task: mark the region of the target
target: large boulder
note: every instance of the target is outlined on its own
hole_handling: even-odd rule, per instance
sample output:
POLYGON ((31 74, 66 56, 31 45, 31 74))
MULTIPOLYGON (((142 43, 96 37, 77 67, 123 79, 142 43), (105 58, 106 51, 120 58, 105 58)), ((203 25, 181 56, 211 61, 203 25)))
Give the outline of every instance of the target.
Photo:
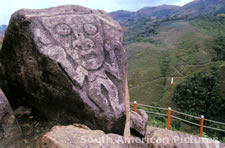
POLYGON ((58 120, 64 124, 73 123, 83 123, 93 129, 100 129, 106 132, 110 132, 122 134, 124 130, 126 117, 126 108, 125 106, 126 98, 127 64, 125 52, 122 46, 123 33, 120 25, 109 17, 106 12, 99 10, 93 10, 79 6, 73 5, 68 6, 61 6, 47 9, 35 10, 22 9, 13 14, 6 32, 0 55, 0 59, 5 70, 5 76, 9 86, 9 93, 7 93, 9 100, 13 107, 20 105, 26 105, 35 109, 42 115, 49 119, 58 120))
POLYGON ((119 135, 113 134, 105 134, 103 131, 99 130, 91 130, 87 127, 83 126, 71 125, 67 126, 56 126, 52 128, 50 132, 46 133, 43 137, 41 141, 41 147, 44 148, 73 148, 77 147, 82 148, 88 148, 86 147, 97 148, 101 147, 108 148, 129 148, 129 145, 126 143, 125 138, 119 135))
POLYGON ((56 126, 52 128, 50 132, 46 133, 43 137, 41 141, 41 147, 44 148, 101 148, 147 148, 147 144, 146 144, 138 138, 131 137, 127 138, 125 138, 119 135, 113 134, 105 134, 103 131, 99 130, 91 130, 87 127, 83 125, 75 124, 76 125, 62 126, 56 126))
POLYGON ((137 110, 137 112, 133 112, 132 110, 130 117, 130 125, 131 133, 135 136, 141 137, 145 137, 145 136, 147 129, 148 117, 147 113, 143 110, 139 109, 141 110, 137 110))
POLYGON ((7 99, 1 89, 0 90, 0 147, 3 148, 20 148, 24 146, 23 139, 23 135, 19 125, 14 115, 10 105, 7 99))

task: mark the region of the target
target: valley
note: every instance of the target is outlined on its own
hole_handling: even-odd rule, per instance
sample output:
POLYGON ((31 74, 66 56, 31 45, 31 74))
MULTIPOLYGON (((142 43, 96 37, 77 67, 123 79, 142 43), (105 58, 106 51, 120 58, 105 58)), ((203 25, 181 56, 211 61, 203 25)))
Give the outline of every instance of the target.
POLYGON ((162 106, 167 107, 168 105, 168 98, 170 85, 170 81, 171 77, 175 77, 175 83, 177 83, 189 76, 194 72, 204 70, 208 70, 209 66, 211 65, 211 61, 213 53, 212 47, 213 45, 213 39, 208 35, 201 32, 194 26, 190 22, 184 21, 174 21, 170 22, 167 22, 160 25, 158 34, 151 37, 154 40, 160 41, 162 45, 158 46, 159 45, 153 43, 143 42, 134 43, 124 46, 127 50, 128 59, 129 65, 129 84, 131 96, 131 101, 137 100, 141 103, 147 104, 151 104, 155 101, 159 101, 162 106), (167 59, 168 59, 168 64, 163 66, 161 61, 167 59), (162 67, 166 65, 165 72, 162 69, 162 67))
MULTIPOLYGON (((215 86, 214 91, 218 98, 216 102, 222 101, 222 103, 216 105, 219 106, 224 106, 225 92, 224 88, 225 80, 224 74, 225 72, 225 64, 224 60, 218 60, 218 54, 215 50, 219 36, 225 35, 225 19, 224 14, 225 2, 218 0, 214 1, 210 0, 198 0, 190 3, 182 7, 176 7, 165 5, 157 7, 147 7, 135 12, 122 11, 112 12, 111 15, 114 19, 118 20, 124 30, 124 46, 126 50, 128 59, 128 79, 131 102, 137 101, 138 103, 167 108, 169 106, 170 90, 171 86, 170 82, 172 77, 174 77, 174 83, 172 87, 173 92, 177 94, 177 87, 186 84, 188 80, 193 80, 193 76, 196 74, 212 74, 215 78, 215 86)), ((221 107, 222 111, 216 112, 214 116, 208 116, 206 112, 202 111, 203 112, 194 111, 197 106, 192 106, 186 113, 192 114, 198 116, 202 114, 206 115, 206 117, 223 122, 223 117, 224 107, 221 107)), ((198 129, 187 124, 174 120, 173 130, 183 131, 192 134, 198 134, 198 129)), ((166 128, 166 118, 158 118, 151 114, 149 125, 166 128)), ((208 130, 206 134, 214 138, 224 139, 224 133, 216 134, 215 132, 208 130)), ((173 109, 183 111, 178 102, 174 102, 174 97, 173 95, 172 107, 173 109)), ((196 85, 196 89, 192 89, 194 93, 199 88, 196 85)), ((196 99, 201 98, 201 96, 197 94, 196 99)), ((220 54, 224 54, 222 50, 220 54)))

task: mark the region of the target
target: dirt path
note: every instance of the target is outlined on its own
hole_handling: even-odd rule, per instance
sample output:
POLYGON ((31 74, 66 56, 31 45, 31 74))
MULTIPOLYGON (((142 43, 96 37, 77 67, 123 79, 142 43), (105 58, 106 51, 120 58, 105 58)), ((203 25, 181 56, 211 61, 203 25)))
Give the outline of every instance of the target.
MULTIPOLYGON (((137 85, 129 88, 129 90, 132 90, 137 88, 142 87, 149 84, 153 83, 157 81, 165 78, 169 78, 169 79, 172 77, 160 77, 156 78, 150 81, 137 85)), ((174 77, 175 79, 178 78, 184 78, 188 76, 182 74, 175 66, 174 68, 179 75, 182 75, 179 77, 174 77)), ((209 62, 205 63, 196 65, 192 65, 186 64, 189 66, 197 67, 200 66, 204 66, 209 65, 213 62, 209 62)), ((158 86, 163 87, 161 85, 158 86)))
MULTIPOLYGON (((131 90, 137 88, 142 87, 149 84, 153 83, 161 79, 168 78, 170 79, 172 77, 158 77, 160 78, 156 78, 150 81, 140 84, 130 88, 128 89, 131 90)), ((176 78, 183 78, 187 76, 183 76, 181 77, 173 77, 176 78)), ((163 87, 161 85, 158 86, 163 87)), ((158 85, 158 84, 157 83, 157 85, 158 85)))

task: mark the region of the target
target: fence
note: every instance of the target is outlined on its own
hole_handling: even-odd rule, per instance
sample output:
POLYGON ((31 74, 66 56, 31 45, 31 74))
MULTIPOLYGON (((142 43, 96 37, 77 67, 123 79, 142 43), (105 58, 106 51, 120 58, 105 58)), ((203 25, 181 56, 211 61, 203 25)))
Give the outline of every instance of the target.
POLYGON ((225 126, 225 123, 220 122, 211 120, 209 119, 205 119, 203 115, 199 116, 199 117, 191 115, 181 112, 174 110, 169 107, 168 108, 158 107, 153 106, 149 105, 140 104, 135 101, 134 102, 133 104, 132 102, 130 103, 134 105, 134 112, 136 112, 139 106, 147 108, 156 109, 160 110, 167 111, 167 114, 162 113, 158 112, 147 111, 145 110, 147 114, 154 114, 159 116, 163 116, 168 118, 167 121, 167 129, 170 130, 171 128, 171 118, 179 120, 189 124, 194 125, 200 127, 200 137, 204 136, 203 135, 203 132, 204 128, 205 128, 217 131, 224 132, 225 132, 225 130, 224 129, 220 129, 215 127, 212 127, 204 125, 204 123, 205 121, 221 125, 225 126), (181 115, 186 116, 190 118, 193 118, 200 121, 200 124, 194 123, 194 122, 183 119, 174 115, 171 114, 174 113, 181 115))

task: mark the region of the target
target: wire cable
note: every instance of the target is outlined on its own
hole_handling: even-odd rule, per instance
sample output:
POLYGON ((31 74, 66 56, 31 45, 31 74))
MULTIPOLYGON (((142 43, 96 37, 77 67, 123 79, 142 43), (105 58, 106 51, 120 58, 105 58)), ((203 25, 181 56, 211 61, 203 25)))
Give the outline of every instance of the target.
POLYGON ((138 105, 145 107, 147 107, 157 109, 164 110, 168 110, 168 108, 157 107, 148 105, 140 104, 138 102, 138 105))
POLYGON ((171 117, 182 121, 187 123, 192 124, 196 126, 199 126, 200 128, 200 125, 196 123, 183 119, 175 116, 171 115, 171 117))
POLYGON ((204 126, 204 128, 206 128, 219 131, 225 132, 225 130, 221 129, 208 126, 204 126))
POLYGON ((177 111, 172 109, 171 111, 176 113, 184 115, 190 117, 197 119, 202 119, 199 117, 195 116, 184 113, 177 111))
POLYGON ((160 113, 148 111, 145 111, 146 113, 158 115, 163 116, 167 116, 167 114, 160 113))
POLYGON ((204 119, 204 121, 212 122, 218 124, 225 125, 225 123, 220 122, 207 119, 204 119))

